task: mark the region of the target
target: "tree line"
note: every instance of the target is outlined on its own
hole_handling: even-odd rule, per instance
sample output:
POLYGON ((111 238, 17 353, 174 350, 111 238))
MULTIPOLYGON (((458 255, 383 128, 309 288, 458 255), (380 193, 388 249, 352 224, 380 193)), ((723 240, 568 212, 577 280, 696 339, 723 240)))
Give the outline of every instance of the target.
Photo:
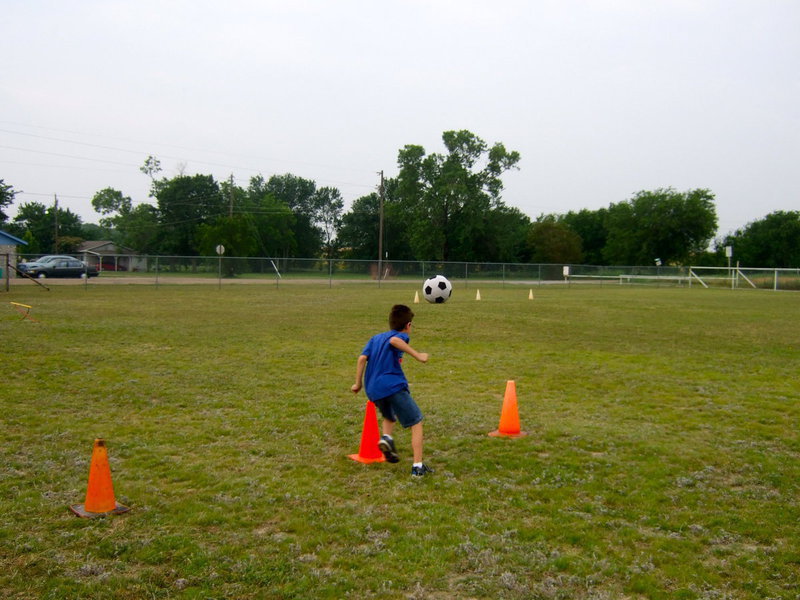
POLYGON ((726 265, 725 246, 734 246, 736 259, 748 267, 800 267, 800 211, 778 211, 713 241, 718 226, 713 192, 705 188, 681 192, 671 188, 643 191, 606 208, 540 215, 533 219, 502 201, 503 174, 518 167, 520 155, 499 143, 490 145, 468 130, 443 132, 444 153, 429 153, 420 145, 407 145, 398 151, 398 176, 383 180, 378 190, 356 199, 346 213, 340 190, 291 174, 252 177, 245 187, 204 174, 163 177, 158 159, 149 155, 140 170, 151 179, 150 202, 135 203, 121 191, 109 187, 95 193, 91 204, 100 215, 99 224, 86 224, 70 210, 31 201, 20 205, 13 220, 2 210, 14 202, 14 187, 0 179, 0 227, 27 242, 26 253, 74 253, 83 240, 109 239, 138 253, 183 256, 213 255, 217 244, 223 244, 229 256, 316 257, 376 260, 380 249, 385 260, 407 260, 632 265, 667 264, 726 265))

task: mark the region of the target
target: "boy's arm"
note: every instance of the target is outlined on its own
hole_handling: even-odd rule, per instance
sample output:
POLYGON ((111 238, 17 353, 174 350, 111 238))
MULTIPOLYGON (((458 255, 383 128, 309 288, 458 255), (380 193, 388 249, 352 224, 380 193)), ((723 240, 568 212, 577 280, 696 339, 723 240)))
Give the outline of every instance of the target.
POLYGON ((429 357, 428 353, 418 352, 412 348, 409 344, 399 337, 395 336, 390 339, 390 344, 395 348, 403 352, 408 354, 417 360, 423 363, 427 362, 429 357))
POLYGON ((367 357, 364 355, 360 355, 357 360, 356 376, 355 383, 351 388, 352 393, 358 393, 362 389, 363 381, 363 376, 365 368, 367 361, 367 357))

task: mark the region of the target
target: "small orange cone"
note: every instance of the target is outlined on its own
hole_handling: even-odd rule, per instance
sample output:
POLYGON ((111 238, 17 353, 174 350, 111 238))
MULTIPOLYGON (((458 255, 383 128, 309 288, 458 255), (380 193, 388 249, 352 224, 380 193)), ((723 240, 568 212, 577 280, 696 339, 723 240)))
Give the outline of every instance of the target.
POLYGON ((95 438, 90 467, 87 491, 84 505, 73 505, 68 508, 79 517, 93 518, 110 514, 119 514, 129 511, 128 507, 118 504, 115 499, 105 440, 95 438))
POLYGON ((521 431, 518 410, 515 380, 507 381, 499 426, 498 430, 489 433, 488 436, 499 437, 518 437, 527 436, 526 432, 521 431))
POLYGON ((475 299, 476 301, 480 301, 481 300, 481 296, 479 288, 476 293, 476 297, 475 299))
POLYGON ((383 454, 378 447, 379 435, 375 406, 371 401, 367 401, 361 440, 360 446, 358 454, 352 454, 347 456, 358 462, 366 464, 385 461, 383 454))
POLYGON ((529 291, 528 299, 531 300, 535 299, 534 298, 533 292, 531 288, 529 291))
POLYGON ((419 296, 418 291, 415 291, 414 303, 417 304, 419 304, 420 300, 419 301, 419 296))

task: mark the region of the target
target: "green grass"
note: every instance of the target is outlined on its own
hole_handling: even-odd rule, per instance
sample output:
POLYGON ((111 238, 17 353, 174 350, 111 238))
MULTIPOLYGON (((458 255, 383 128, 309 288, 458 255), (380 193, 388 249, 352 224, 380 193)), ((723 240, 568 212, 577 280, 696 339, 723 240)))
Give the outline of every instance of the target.
POLYGON ((423 481, 411 481, 408 432, 396 433, 401 464, 362 465, 345 457, 358 450, 366 398, 350 393, 357 355, 370 335, 384 328, 390 304, 413 301, 413 286, 338 286, 111 286, 54 286, 50 292, 21 284, 0 295, 0 327, 4 365, 0 389, 0 586, 5 599, 263 598, 656 598, 739 599, 797 598, 800 593, 800 453, 797 369, 800 359, 799 297, 791 293, 641 288, 536 288, 534 301, 526 289, 481 287, 481 303, 472 290, 457 289, 448 305, 415 305, 414 348, 431 353, 430 363, 404 362, 414 395, 426 415, 426 460, 437 472, 423 481), (117 500, 133 508, 127 515, 95 520, 76 519, 66 506, 83 502, 94 437, 107 439, 117 500), (506 380, 515 379, 524 439, 495 439, 506 380), (9 302, 30 303, 36 322, 21 319, 9 302))

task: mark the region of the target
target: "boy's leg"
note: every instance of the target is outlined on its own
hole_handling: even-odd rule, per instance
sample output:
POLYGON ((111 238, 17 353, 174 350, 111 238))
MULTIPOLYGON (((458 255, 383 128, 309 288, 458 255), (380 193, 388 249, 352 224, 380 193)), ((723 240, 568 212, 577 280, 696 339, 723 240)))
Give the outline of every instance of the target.
POLYGON ((383 434, 378 443, 378 446, 387 462, 392 463, 396 463, 400 460, 392 437, 392 433, 394 428, 394 421, 384 418, 382 428, 383 434))
POLYGON ((419 422, 411 427, 411 441, 413 456, 413 463, 421 463, 423 460, 423 423, 419 422))

